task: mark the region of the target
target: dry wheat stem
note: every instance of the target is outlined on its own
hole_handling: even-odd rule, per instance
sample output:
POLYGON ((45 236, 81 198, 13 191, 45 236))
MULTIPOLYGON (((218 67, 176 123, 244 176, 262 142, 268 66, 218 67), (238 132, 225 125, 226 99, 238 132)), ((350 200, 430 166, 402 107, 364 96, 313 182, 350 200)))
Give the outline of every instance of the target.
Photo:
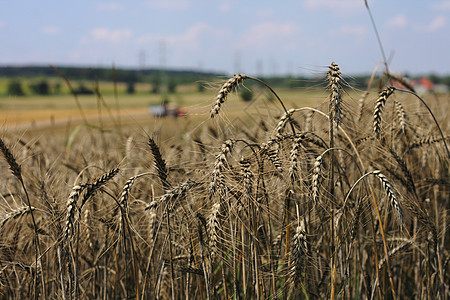
POLYGON ((397 89, 398 91, 408 93, 413 95, 421 101, 424 106, 425 106, 432 117, 439 131, 441 136, 447 153, 447 157, 450 158, 450 151, 447 145, 445 137, 437 120, 434 114, 431 110, 431 109, 425 101, 418 95, 414 92, 407 90, 397 89))
MULTIPOLYGON (((8 148, 0 137, 0 150, 8 164, 10 169, 12 173, 20 183, 23 190, 25 194, 32 221, 34 232, 35 255, 35 259, 36 269, 38 266, 38 259, 42 269, 43 268, 42 263, 42 258, 40 248, 40 244, 38 228, 33 211, 33 207, 32 207, 28 192, 24 183, 22 176, 21 170, 21 166, 17 162, 15 158, 8 148)), ((43 269, 41 272, 41 277, 43 293, 43 298, 46 299, 46 284, 44 278, 44 274, 43 269)), ((37 274, 35 274, 35 298, 37 299, 38 295, 37 288, 37 274)))

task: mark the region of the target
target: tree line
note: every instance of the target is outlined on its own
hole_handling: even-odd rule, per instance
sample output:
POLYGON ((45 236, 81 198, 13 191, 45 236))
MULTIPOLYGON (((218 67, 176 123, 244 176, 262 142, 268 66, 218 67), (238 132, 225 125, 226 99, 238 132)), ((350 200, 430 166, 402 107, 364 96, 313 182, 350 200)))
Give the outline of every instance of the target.
MULTIPOLYGON (((62 66, 55 68, 72 82, 78 82, 73 91, 78 94, 94 94, 93 88, 88 87, 81 81, 95 81, 99 80, 109 82, 124 83, 126 87, 124 91, 129 94, 136 94, 136 85, 142 83, 151 85, 147 92, 157 94, 162 92, 175 93, 178 85, 183 84, 197 84, 198 91, 203 91, 204 87, 201 82, 213 82, 220 78, 228 77, 223 74, 208 72, 177 70, 145 69, 88 68, 80 67, 66 67, 62 66)), ((23 96, 27 94, 41 95, 62 94, 62 85, 60 81, 48 80, 57 76, 55 69, 49 66, 0 66, 0 77, 9 79, 5 91, 0 91, 0 93, 12 96, 23 96)), ((272 86, 292 88, 307 87, 321 87, 324 82, 320 79, 303 76, 279 76, 261 78, 272 86)), ((358 76, 344 76, 345 81, 354 88, 365 89, 370 75, 360 75, 358 76)), ((427 76, 434 84, 443 84, 450 87, 450 76, 440 76, 433 74, 427 76)), ((415 77, 405 76, 411 78, 415 77)))

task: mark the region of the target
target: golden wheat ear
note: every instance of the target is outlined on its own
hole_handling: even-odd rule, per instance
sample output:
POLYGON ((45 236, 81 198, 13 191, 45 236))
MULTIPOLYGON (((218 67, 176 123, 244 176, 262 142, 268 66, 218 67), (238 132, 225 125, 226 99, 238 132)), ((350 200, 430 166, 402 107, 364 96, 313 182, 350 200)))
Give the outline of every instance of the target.
POLYGON ((394 93, 395 89, 396 88, 390 87, 388 87, 382 91, 376 101, 375 107, 373 115, 373 130, 377 139, 381 137, 382 124, 381 126, 381 119, 384 107, 388 98, 394 93))
POLYGON ((219 113, 221 106, 225 101, 227 97, 233 90, 235 88, 246 79, 248 78, 246 75, 242 74, 236 74, 231 78, 223 85, 219 91, 218 95, 216 96, 216 100, 210 112, 211 118, 213 118, 219 113))
POLYGON ((17 162, 14 156, 10 151, 8 147, 4 144, 3 140, 0 137, 0 150, 2 153, 6 161, 7 162, 12 173, 19 181, 22 181, 22 178, 21 167, 17 162))

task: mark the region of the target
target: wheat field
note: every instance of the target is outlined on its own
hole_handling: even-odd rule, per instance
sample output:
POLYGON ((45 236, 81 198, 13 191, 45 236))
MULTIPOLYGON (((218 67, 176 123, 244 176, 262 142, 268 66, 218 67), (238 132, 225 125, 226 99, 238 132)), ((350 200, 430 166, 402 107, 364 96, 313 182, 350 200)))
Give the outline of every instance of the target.
POLYGON ((6 299, 38 298, 43 299, 443 299, 448 299, 450 270, 448 220, 450 178, 448 142, 448 95, 419 97, 411 87, 398 87, 404 80, 393 77, 379 79, 378 87, 356 92, 343 78, 339 66, 333 62, 325 74, 322 104, 314 107, 289 107, 269 85, 259 79, 239 74, 224 82, 215 96, 211 94, 210 113, 205 112, 206 121, 170 120, 177 125, 165 125, 152 132, 131 126, 117 126, 107 130, 86 126, 71 132, 35 136, 2 131, 0 147, 2 154, 0 192, 0 295, 6 299), (254 82, 272 96, 269 109, 267 99, 257 99, 261 107, 237 122, 227 114, 228 97, 247 83, 254 82), (349 91, 361 97, 350 98, 349 91))

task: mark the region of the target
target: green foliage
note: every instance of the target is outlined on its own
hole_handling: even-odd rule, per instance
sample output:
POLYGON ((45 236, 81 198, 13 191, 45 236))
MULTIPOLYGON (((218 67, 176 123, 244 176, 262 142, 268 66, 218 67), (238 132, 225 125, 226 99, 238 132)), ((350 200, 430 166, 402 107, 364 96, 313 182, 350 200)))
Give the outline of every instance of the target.
POLYGON ((174 93, 176 92, 177 82, 175 78, 173 77, 169 77, 168 82, 168 86, 167 86, 169 94, 170 93, 174 93))
POLYGON ((135 83, 132 81, 131 81, 127 83, 126 93, 129 94, 134 94, 135 92, 135 83))
POLYGON ((16 79, 13 79, 9 81, 7 89, 7 94, 11 96, 24 96, 25 94, 23 90, 21 81, 20 81, 16 79))
POLYGON ((75 94, 80 95, 90 95, 94 94, 94 92, 93 90, 88 88, 82 83, 80 83, 80 85, 74 90, 75 94))
POLYGON ((156 75, 157 76, 153 76, 151 80, 151 93, 155 94, 159 94, 161 91, 161 80, 160 76, 156 75))
POLYGON ((55 83, 55 84, 53 88, 54 94, 60 94, 61 92, 61 90, 62 86, 60 82, 59 82, 55 83))
POLYGON ((205 91, 205 87, 203 83, 201 82, 197 82, 197 91, 201 93, 203 93, 205 91))
POLYGON ((239 93, 240 98, 244 101, 247 102, 251 101, 253 98, 253 94, 252 90, 251 90, 247 88, 243 88, 239 93))
POLYGON ((30 84, 29 87, 31 91, 35 94, 40 95, 49 95, 50 93, 50 88, 48 83, 46 80, 42 80, 39 82, 30 84))

